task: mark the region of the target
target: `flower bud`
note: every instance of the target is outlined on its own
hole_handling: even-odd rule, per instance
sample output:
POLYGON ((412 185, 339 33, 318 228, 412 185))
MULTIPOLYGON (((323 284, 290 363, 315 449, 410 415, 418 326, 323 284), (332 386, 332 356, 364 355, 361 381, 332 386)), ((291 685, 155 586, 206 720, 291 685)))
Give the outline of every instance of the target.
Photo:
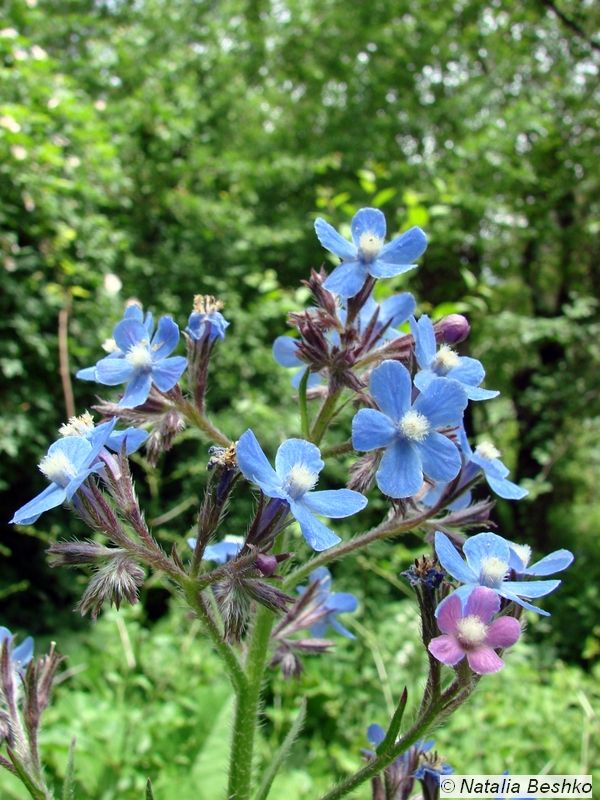
POLYGON ((436 323, 434 327, 442 343, 445 343, 450 345, 459 343, 463 341, 469 336, 470 330, 470 325, 466 317, 460 314, 450 314, 436 323))

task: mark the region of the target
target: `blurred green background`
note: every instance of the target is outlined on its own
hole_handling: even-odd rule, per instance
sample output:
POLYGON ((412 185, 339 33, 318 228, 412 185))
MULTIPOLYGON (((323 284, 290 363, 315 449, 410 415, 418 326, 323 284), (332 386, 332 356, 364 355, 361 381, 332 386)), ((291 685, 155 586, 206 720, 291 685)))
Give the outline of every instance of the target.
MULTIPOLYGON (((59 324, 66 325, 70 372, 94 362, 130 296, 185 325, 194 292, 218 294, 232 323, 213 365, 209 402, 219 424, 234 438, 251 424, 269 451, 298 428, 288 374, 270 360, 270 343, 286 329, 286 315, 310 299, 299 283, 326 258, 311 229, 315 215, 343 225, 360 206, 382 208, 392 233, 416 224, 426 229, 431 242, 419 269, 380 287, 383 294, 407 288, 417 296, 420 313, 464 312, 473 324, 467 351, 485 361, 489 387, 502 389, 501 399, 475 407, 470 422, 475 435, 490 432, 529 498, 517 505, 500 502, 493 513, 504 536, 532 544, 540 554, 568 546, 577 556, 559 592, 545 602, 552 619, 531 618, 526 644, 513 654, 506 672, 486 679, 475 699, 437 736, 439 747, 459 772, 590 772, 598 732, 598 655, 600 651, 600 348, 597 135, 598 8, 586 0, 512 2, 372 0, 365 4, 317 0, 97 0, 7 0, 0 30, 0 317, 1 342, 0 482, 5 520, 44 485, 36 466, 68 412, 68 391, 60 377, 59 324)), ((71 613, 85 581, 77 572, 48 572, 43 550, 54 538, 86 535, 78 522, 59 510, 44 515, 35 529, 3 529, 0 545, 1 623, 44 644, 56 638, 70 670, 49 713, 45 749, 51 772, 63 773, 70 735, 78 737, 81 798, 141 798, 145 777, 154 778, 158 798, 219 797, 226 755, 229 693, 213 654, 161 583, 151 579, 139 607, 123 614, 107 613, 95 626, 71 613)), ((311 660, 299 685, 274 680, 262 747, 266 758, 291 722, 295 696, 309 697, 309 721, 275 796, 315 798, 329 778, 358 766, 368 723, 386 721, 391 701, 407 683, 416 703, 423 667, 413 610, 398 574, 424 547, 417 537, 385 545, 334 571, 339 590, 360 590, 362 604, 354 624, 358 642, 340 644, 334 657, 311 660)), ((206 444, 187 431, 179 448, 163 459, 156 474, 137 456, 138 484, 150 520, 180 509, 155 531, 162 541, 184 543, 205 478, 206 444)), ((74 401, 79 414, 94 401, 94 385, 74 382, 74 401)), ((250 498, 244 495, 230 516, 230 533, 242 530, 250 498)), ((1 776, 1 797, 22 798, 13 781, 1 776)), ((382 505, 374 498, 359 524, 376 521, 382 505)), ((331 483, 344 479, 345 464, 329 469, 331 483)), ((354 520, 338 530, 358 530, 354 520)))

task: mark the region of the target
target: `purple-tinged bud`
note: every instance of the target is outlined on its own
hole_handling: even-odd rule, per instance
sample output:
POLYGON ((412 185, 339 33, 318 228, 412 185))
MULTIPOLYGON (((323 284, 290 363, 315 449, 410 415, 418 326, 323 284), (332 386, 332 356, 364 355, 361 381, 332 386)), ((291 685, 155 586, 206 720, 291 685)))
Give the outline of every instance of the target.
POLYGON ((470 325, 466 317, 460 314, 451 314, 438 321, 434 326, 440 341, 450 345, 459 343, 463 341, 469 336, 470 330, 470 325))
POLYGON ((269 577, 273 575, 277 569, 278 563, 276 558, 274 555, 264 554, 260 553, 256 559, 256 566, 265 577, 269 577))
POLYGON ((95 619, 103 605, 107 601, 119 608, 124 598, 132 605, 136 604, 138 600, 138 589, 143 582, 145 574, 142 568, 128 556, 120 554, 101 566, 92 578, 78 606, 82 616, 89 612, 94 620, 95 619))
POLYGON ((64 566, 83 565, 92 564, 105 558, 114 556, 116 554, 126 552, 124 551, 106 547, 93 541, 62 541, 51 545, 47 550, 50 567, 64 566))

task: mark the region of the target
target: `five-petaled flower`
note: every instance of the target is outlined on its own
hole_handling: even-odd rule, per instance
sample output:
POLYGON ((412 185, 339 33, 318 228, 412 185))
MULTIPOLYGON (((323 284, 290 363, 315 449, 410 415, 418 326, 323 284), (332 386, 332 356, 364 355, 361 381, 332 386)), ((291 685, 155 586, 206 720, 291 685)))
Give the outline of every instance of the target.
POLYGON ((385 360, 373 371, 370 378, 370 391, 380 410, 365 408, 358 411, 352 422, 352 442, 355 450, 364 451, 386 448, 375 478, 380 489, 388 497, 403 498, 412 496, 421 488, 424 475, 435 481, 449 481, 457 475, 461 466, 460 454, 455 442, 435 429, 459 425, 468 401, 464 390, 458 382, 435 377, 412 404, 412 380, 409 372, 400 362, 385 360))
POLYGON ((131 408, 143 404, 148 397, 153 382, 160 391, 168 391, 177 383, 187 365, 187 360, 181 356, 169 356, 179 342, 179 327, 168 315, 159 320, 157 330, 151 338, 146 325, 133 317, 126 317, 115 326, 113 336, 118 349, 117 358, 114 353, 98 361, 94 368, 87 368, 78 372, 76 376, 87 380, 93 379, 102 384, 111 385, 126 384, 124 395, 118 404, 122 407, 131 408))
POLYGON ((482 441, 472 450, 465 432, 462 429, 459 433, 459 440, 466 462, 464 473, 461 477, 461 483, 470 483, 474 476, 481 470, 488 485, 499 497, 506 499, 519 500, 527 495, 528 491, 511 481, 507 477, 510 471, 500 459, 501 452, 489 441, 482 441))
POLYGON ((347 489, 312 491, 318 480, 318 476, 324 465, 317 446, 302 439, 289 439, 280 445, 275 458, 275 469, 270 465, 253 432, 249 429, 242 436, 237 445, 237 456, 239 467, 246 479, 258 485, 266 496, 283 500, 288 504, 290 511, 297 521, 307 542, 314 550, 322 551, 336 544, 341 539, 316 518, 316 513, 331 518, 342 518, 356 513, 366 507, 367 499, 360 493, 347 489))
POLYGON ((393 277, 414 268, 417 264, 411 263, 424 252, 427 246, 426 236, 420 228, 413 227, 384 246, 386 231, 386 223, 384 215, 380 210, 372 208, 363 208, 356 213, 351 222, 352 243, 345 239, 328 223, 320 217, 315 222, 315 229, 318 239, 325 248, 343 260, 332 272, 323 284, 326 289, 344 298, 351 298, 359 292, 369 275, 375 278, 386 278, 393 277))
POLYGON ((463 607, 463 601, 455 592, 443 601, 439 608, 437 623, 443 634, 432 639, 427 648, 436 659, 449 666, 454 666, 466 656, 470 668, 477 674, 495 673, 505 665, 495 649, 511 647, 519 638, 521 631, 520 623, 513 617, 503 616, 492 621, 500 608, 500 599, 494 590, 479 586, 471 592, 463 607))
MULTIPOLYGON (((341 624, 337 618, 337 614, 356 611, 359 602, 352 593, 337 593, 331 592, 332 577, 327 567, 320 567, 310 572, 309 579, 310 583, 319 582, 313 601, 323 610, 324 615, 320 620, 310 627, 311 634, 317 638, 324 638, 329 625, 344 637, 352 639, 356 638, 350 631, 341 624)), ((303 594, 309 587, 297 587, 298 593, 303 594)))
POLYGON ((414 339, 416 360, 420 369, 415 376, 414 383, 422 392, 435 377, 445 377, 460 382, 470 400, 482 400, 494 398, 499 395, 499 391, 483 389, 479 385, 485 377, 485 371, 481 363, 474 358, 458 355, 448 344, 442 344, 438 350, 433 324, 427 315, 422 315, 418 321, 413 317, 410 321, 411 330, 414 339))
POLYGON ((117 420, 113 420, 95 431, 88 440, 80 435, 66 436, 53 443, 39 465, 40 470, 51 483, 38 495, 15 512, 10 522, 17 524, 33 524, 42 513, 71 500, 83 483, 92 473, 101 471, 104 465, 99 456, 107 441, 117 420))
MULTIPOLYGON (((486 587, 501 597, 514 602, 529 610, 548 617, 549 613, 529 603, 529 599, 542 597, 550 593, 560 585, 561 580, 533 581, 510 580, 510 572, 518 551, 511 551, 511 545, 502 537, 492 532, 484 532, 471 537, 462 545, 466 561, 462 559, 449 538, 441 532, 435 532, 435 548, 438 560, 447 573, 463 584, 453 594, 464 600, 478 587, 486 587)), ((546 575, 567 568, 574 558, 569 551, 560 550, 528 569, 535 570, 536 566, 542 570, 528 573, 534 575, 546 575)), ((523 568, 520 574, 528 574, 523 568)), ((435 613, 440 614, 440 606, 435 613)))

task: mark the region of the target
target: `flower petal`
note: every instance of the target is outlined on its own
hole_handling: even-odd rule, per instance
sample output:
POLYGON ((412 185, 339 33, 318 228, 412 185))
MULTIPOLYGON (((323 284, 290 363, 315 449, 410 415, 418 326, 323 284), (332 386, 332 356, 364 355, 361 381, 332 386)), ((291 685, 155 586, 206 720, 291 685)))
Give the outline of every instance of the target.
POLYGON ((367 277, 367 270, 365 265, 358 261, 352 261, 348 262, 344 262, 333 270, 324 282, 323 285, 325 289, 338 295, 343 299, 345 299, 355 296, 360 290, 364 284, 367 277))
POLYGON ((412 496, 418 492, 423 482, 423 477, 420 458, 416 450, 408 441, 401 439, 389 446, 385 451, 376 475, 377 484, 382 493, 393 498, 404 498, 412 496))
POLYGON ((415 266, 412 262, 421 255, 427 249, 427 237, 420 227, 414 226, 385 245, 379 254, 378 260, 388 264, 401 265, 408 265, 415 266))
POLYGON ((357 249, 354 245, 339 234, 331 225, 321 218, 315 220, 314 226, 317 237, 324 248, 328 250, 344 260, 352 260, 356 258, 357 254, 357 249))
POLYGON ((362 234, 371 234, 383 241, 386 234, 386 223, 384 214, 378 209, 367 207, 359 210, 354 216, 351 222, 351 230, 354 243, 358 248, 362 234))
POLYGON ((81 380, 90 381, 97 381, 96 367, 95 365, 90 367, 81 369, 76 372, 75 377, 81 380))
POLYGON ((356 639, 356 636, 345 627, 339 620, 333 617, 327 619, 330 626, 338 633, 346 638, 351 639, 356 639))
POLYGON ((396 436, 396 430, 388 416, 374 409, 363 408, 359 410, 352 420, 352 442, 354 450, 363 451, 368 451, 389 445, 396 436))
POLYGON ((409 409, 411 400, 412 382, 410 374, 406 367, 398 361, 385 360, 372 372, 369 385, 371 393, 381 411, 397 423, 409 409))
POLYGON ((148 334, 146 329, 142 323, 133 319, 126 318, 117 323, 113 330, 113 337, 118 348, 125 353, 134 345, 141 341, 148 340, 148 334))
POLYGON ((381 303, 378 321, 382 326, 388 323, 394 328, 407 321, 414 312, 416 307, 416 301, 413 295, 408 292, 404 292, 387 298, 381 303))
POLYGON ((499 671, 504 665, 503 661, 494 651, 491 647, 482 645, 477 648, 467 652, 467 660, 472 670, 478 674, 487 674, 499 671))
POLYGON ((447 377, 457 380, 464 384, 468 384, 472 386, 478 386, 483 380, 485 376, 485 371, 480 361, 473 358, 463 356, 459 358, 459 364, 448 371, 447 377))
POLYGON ((20 666, 25 666, 32 659, 34 650, 34 640, 30 635, 20 644, 12 650, 11 658, 14 662, 18 662, 20 666))
POLYGON ((12 524, 31 524, 35 522, 42 513, 60 505, 65 501, 66 497, 65 490, 53 482, 38 495, 15 512, 10 522, 12 524))
POLYGON ((432 639, 428 646, 429 652, 437 659, 448 666, 452 666, 461 661, 465 654, 464 650, 460 646, 457 640, 452 636, 445 634, 432 639))
POLYGON ((340 593, 332 593, 326 602, 326 608, 330 611, 337 613, 350 612, 354 612, 358 607, 358 600, 353 594, 344 592, 340 593))
POLYGON ((267 496, 280 498, 285 496, 281 489, 281 480, 269 462, 252 430, 248 429, 240 438, 236 447, 238 465, 242 473, 247 480, 258 485, 267 496))
POLYGON ((544 576, 553 574, 564 570, 573 562, 574 558, 573 554, 569 551, 565 549, 561 549, 550 554, 529 567, 525 570, 525 574, 536 576, 544 576))
POLYGON ((498 478, 494 477, 488 473, 485 473, 486 480, 491 489, 501 498, 508 499, 519 500, 527 496, 529 492, 525 489, 505 478, 498 478))
POLYGON ((376 747, 385 739, 386 732, 379 724, 373 724, 368 727, 367 732, 367 738, 370 744, 376 747))
POLYGON ((478 580, 478 573, 473 572, 461 557, 448 536, 441 532, 436 532, 435 537, 435 549, 438 560, 446 572, 457 580, 464 584, 476 583, 478 580))
POLYGON ((436 354, 437 347, 435 333, 433 325, 430 319, 427 315, 422 315, 418 321, 413 317, 410 321, 411 332, 413 336, 415 344, 415 353, 418 365, 423 369, 428 369, 436 354))
POLYGON ((179 379, 187 367, 187 359, 182 356, 173 356, 168 358, 163 358, 153 365, 151 374, 153 381, 159 390, 164 392, 168 391, 176 385, 179 379))
POLYGON ((509 647, 515 644, 521 635, 521 626, 518 620, 512 617, 504 616, 493 621, 489 627, 485 643, 493 648, 504 648, 509 647))
POLYGON ((460 453, 455 443, 443 434, 433 431, 421 442, 414 443, 416 448, 420 455, 424 474, 433 480, 446 482, 452 480, 459 473, 462 463, 460 453))
POLYGON ((125 388, 125 392, 118 405, 124 408, 133 408, 142 404, 147 400, 152 384, 152 373, 148 371, 134 373, 132 378, 125 388))
POLYGON ((153 360, 156 361, 167 357, 176 347, 179 341, 180 336, 179 327, 170 316, 164 316, 159 319, 157 330, 151 341, 151 348, 153 356, 153 360))
POLYGON ((315 517, 302 503, 291 500, 289 504, 291 513, 296 519, 300 525, 302 533, 309 546, 318 552, 328 549, 341 541, 341 538, 335 534, 326 526, 315 517))
POLYGON ((458 620, 463 617, 461 600, 459 596, 454 593, 449 595, 446 599, 439 604, 437 612, 437 623, 439 628, 442 633, 451 634, 456 632, 458 620))
POLYGON ((329 490, 308 492, 303 496, 301 501, 310 511, 327 517, 336 518, 343 518, 354 514, 364 509, 368 502, 366 497, 359 492, 348 489, 338 489, 336 490, 329 490))
POLYGON ((119 358, 105 357, 96 364, 95 371, 96 375, 95 380, 100 383, 111 386, 128 382, 134 373, 134 368, 128 361, 123 358, 119 358))
POLYGON ((500 610, 500 599, 497 593, 493 590, 486 587, 478 586, 470 593, 465 605, 464 615, 468 616, 472 615, 480 617, 483 622, 488 623, 492 618, 500 610))
POLYGON ((463 384, 466 393, 469 400, 480 401, 492 399, 500 395, 499 390, 490 390, 479 387, 475 387, 463 384))
POLYGON ((479 577, 481 570, 481 562, 485 559, 492 558, 496 558, 504 562, 508 565, 510 561, 510 552, 508 544, 503 538, 491 532, 483 532, 473 536, 468 539, 463 546, 463 550, 468 565, 473 572, 479 577))
MULTIPOLYGON (((303 378, 305 371, 309 368, 308 365, 304 365, 294 374, 291 381, 292 385, 295 389, 298 389, 303 378)), ((321 374, 318 372, 309 373, 307 384, 307 389, 313 388, 321 384, 322 380, 321 374)))
POLYGON ((278 449, 275 458, 275 470, 281 482, 285 480, 293 468, 299 465, 303 466, 308 470, 316 475, 323 469, 324 464, 319 449, 316 445, 309 442, 303 439, 296 438, 292 438, 283 442, 278 449))
POLYGON ((288 368, 302 366, 309 367, 298 358, 297 351, 299 340, 291 337, 282 335, 276 338, 273 344, 272 351, 275 361, 282 366, 288 368))
POLYGON ((545 596, 554 591, 560 584, 561 580, 535 580, 531 581, 507 581, 503 582, 498 592, 502 594, 505 589, 512 595, 516 595, 520 597, 531 598, 537 598, 545 596))
POLYGON ((389 278, 397 276, 417 267, 417 264, 408 264, 400 265, 387 263, 378 258, 368 265, 368 270, 369 274, 376 278, 389 278))
POLYGON ((511 601, 530 611, 534 612, 542 616, 550 616, 550 613, 530 603, 509 590, 510 585, 507 581, 498 591, 499 594, 506 599, 511 601))
POLYGON ((461 384, 453 380, 439 377, 433 379, 416 400, 413 409, 425 415, 433 427, 441 427, 460 424, 463 414, 468 402, 465 391, 461 384))
POLYGON ((137 451, 147 439, 149 435, 147 431, 134 427, 130 427, 125 430, 115 431, 109 436, 106 442, 106 446, 114 452, 119 453, 125 442, 125 454, 128 456, 137 451))

